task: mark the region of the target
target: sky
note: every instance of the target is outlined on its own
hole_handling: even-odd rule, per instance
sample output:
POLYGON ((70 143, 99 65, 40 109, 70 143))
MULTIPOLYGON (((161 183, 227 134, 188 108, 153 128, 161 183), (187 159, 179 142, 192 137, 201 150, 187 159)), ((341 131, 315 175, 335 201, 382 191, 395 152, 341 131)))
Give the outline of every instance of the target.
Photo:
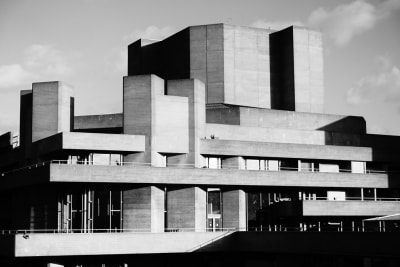
POLYGON ((61 80, 75 88, 75 115, 113 113, 122 112, 122 77, 127 74, 127 45, 140 38, 161 39, 188 26, 217 23, 223 23, 279 30, 293 24, 322 30, 324 43, 325 113, 362 116, 366 119, 368 133, 400 135, 400 0, 336 0, 278 0, 241 0, 204 0, 200 1, 182 0, 157 1, 113 0, 72 0, 68 1, 54 0, 0 0, 0 134, 8 131, 19 132, 19 100, 20 90, 30 89, 33 82, 61 80))

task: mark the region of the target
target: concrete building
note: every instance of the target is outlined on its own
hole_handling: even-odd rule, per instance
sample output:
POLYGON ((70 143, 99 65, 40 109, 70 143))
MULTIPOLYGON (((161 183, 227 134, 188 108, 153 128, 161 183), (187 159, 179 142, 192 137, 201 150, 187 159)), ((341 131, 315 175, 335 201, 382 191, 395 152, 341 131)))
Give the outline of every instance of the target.
POLYGON ((21 91, 19 145, 13 144, 12 132, 0 135, 0 248, 0 266, 134 266, 138 264, 155 265, 162 261, 163 265, 236 266, 264 265, 271 266, 329 266, 380 266, 399 263, 398 253, 399 221, 395 214, 400 213, 399 153, 400 137, 368 134, 363 117, 324 114, 323 40, 320 32, 295 26, 275 31, 220 24, 189 27, 157 43, 140 40, 128 45, 128 74, 123 81, 123 113, 74 116, 74 88, 61 82, 32 83, 32 90, 21 91))

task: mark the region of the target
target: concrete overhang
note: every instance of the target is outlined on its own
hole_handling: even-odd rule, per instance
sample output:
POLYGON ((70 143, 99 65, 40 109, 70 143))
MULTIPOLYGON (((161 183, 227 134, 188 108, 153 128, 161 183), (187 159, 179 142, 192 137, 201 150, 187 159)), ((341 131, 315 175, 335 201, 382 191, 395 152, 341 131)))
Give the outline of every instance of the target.
POLYGON ((169 167, 164 168, 158 167, 149 167, 132 165, 116 166, 82 165, 50 164, 50 182, 56 182, 119 183, 159 184, 200 185, 253 186, 287 186, 310 187, 350 187, 358 188, 362 187, 369 188, 388 188, 388 174, 364 174, 342 173, 296 172, 298 171, 255 171, 232 169, 183 168, 169 167))
POLYGON ((290 143, 275 143, 263 142, 241 141, 210 139, 201 139, 201 154, 206 155, 233 156, 283 158, 310 159, 332 160, 367 161, 372 161, 373 157, 372 148, 366 147, 339 146, 325 145, 294 144, 290 143))
POLYGON ((42 155, 61 150, 84 150, 89 151, 110 152, 108 153, 115 152, 125 153, 132 152, 141 152, 145 150, 145 135, 111 134, 90 133, 78 132, 62 132, 34 143, 38 155, 42 155))
POLYGON ((167 233, 135 233, 125 232, 123 233, 70 233, 60 234, 45 233, 21 234, 0 236, 0 244, 2 248, 0 255, 4 256, 19 257, 58 256, 77 256, 131 254, 175 253, 181 253, 190 252, 204 244, 217 239, 221 237, 226 236, 227 232, 189 232, 167 233))
POLYGON ((275 204, 278 213, 282 216, 382 216, 400 212, 400 201, 369 201, 353 200, 339 201, 317 200, 302 200, 304 201, 280 202, 275 204))

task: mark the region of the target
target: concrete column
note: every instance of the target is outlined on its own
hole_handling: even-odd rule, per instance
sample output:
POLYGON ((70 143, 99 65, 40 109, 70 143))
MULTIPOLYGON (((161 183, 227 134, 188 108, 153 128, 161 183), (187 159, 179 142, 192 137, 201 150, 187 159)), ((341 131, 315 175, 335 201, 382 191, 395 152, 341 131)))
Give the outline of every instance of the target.
POLYGON ((246 230, 247 223, 246 218, 247 220, 246 211, 246 196, 244 190, 233 190, 231 191, 227 191, 222 193, 223 202, 222 219, 224 228, 234 228, 242 231, 246 230))
POLYGON ((177 229, 181 231, 187 231, 204 232, 206 228, 206 191, 198 187, 192 187, 188 188, 169 190, 167 193, 167 227, 170 229, 177 229))
POLYGON ((222 168, 233 169, 245 169, 245 161, 243 157, 230 157, 228 158, 223 158, 222 161, 221 165, 222 168))
POLYGON ((158 187, 152 186, 145 187, 123 191, 123 229, 137 229, 155 232, 164 232, 164 191, 158 187))
POLYGON ((192 79, 188 80, 176 80, 168 81, 168 85, 167 94, 175 96, 183 96, 188 98, 188 113, 189 153, 185 154, 170 156, 168 162, 177 166, 188 167, 196 167, 200 168, 204 166, 204 158, 200 153, 200 139, 205 137, 205 120, 206 116, 205 107, 205 87, 204 83, 196 79, 192 79))
POLYGON ((33 142, 61 132, 70 132, 73 128, 73 88, 63 83, 58 81, 54 82, 32 83, 32 89, 33 93, 32 98, 32 140, 33 142))

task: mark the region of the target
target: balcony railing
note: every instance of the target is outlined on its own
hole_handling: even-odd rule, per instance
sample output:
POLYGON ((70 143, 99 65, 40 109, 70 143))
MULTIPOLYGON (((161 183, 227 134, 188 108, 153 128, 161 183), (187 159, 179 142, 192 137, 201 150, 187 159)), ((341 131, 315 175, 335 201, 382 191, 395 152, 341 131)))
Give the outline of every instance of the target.
POLYGON ((209 228, 204 228, 200 229, 196 228, 167 228, 162 232, 151 232, 151 229, 73 229, 63 230, 57 229, 29 229, 7 230, 0 230, 0 235, 13 235, 20 234, 27 235, 27 239, 29 234, 94 234, 98 233, 135 234, 143 234, 189 232, 234 232, 238 231, 243 232, 400 232, 400 226, 395 224, 389 225, 383 221, 377 221, 373 223, 369 222, 367 225, 364 220, 355 225, 345 225, 339 222, 333 223, 329 223, 324 225, 315 223, 316 224, 302 224, 298 226, 287 226, 276 224, 268 224, 263 226, 242 228, 221 228, 217 229, 209 228))
MULTIPOLYGON (((233 169, 249 171, 291 171, 306 172, 335 173, 354 173, 349 169, 340 169, 339 172, 320 172, 319 169, 314 168, 314 172, 304 168, 300 170, 294 167, 280 167, 277 169, 273 168, 260 170, 253 170, 240 167, 236 165, 224 165, 220 168, 211 168, 204 166, 199 167, 194 164, 167 164, 167 166, 155 166, 150 163, 146 162, 122 162, 108 163, 92 161, 76 161, 72 162, 69 160, 51 160, 49 161, 40 162, 19 168, 8 171, 1 172, 0 176, 4 176, 8 174, 23 170, 32 169, 52 164, 65 165, 88 165, 111 166, 131 166, 154 167, 168 167, 191 168, 218 169, 233 169)), ((366 170, 365 173, 356 173, 354 174, 380 174, 399 173, 398 171, 388 172, 390 171, 374 170, 366 170)))

